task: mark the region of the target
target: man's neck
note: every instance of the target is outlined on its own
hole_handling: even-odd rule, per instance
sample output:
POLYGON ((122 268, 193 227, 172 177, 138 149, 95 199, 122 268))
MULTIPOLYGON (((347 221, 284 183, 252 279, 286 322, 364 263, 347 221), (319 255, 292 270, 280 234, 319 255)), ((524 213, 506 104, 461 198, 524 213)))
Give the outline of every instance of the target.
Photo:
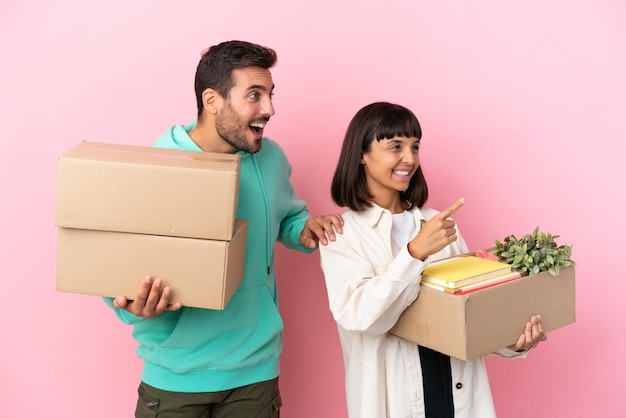
POLYGON ((232 146, 224 141, 219 135, 216 130, 199 121, 198 121, 197 125, 190 131, 188 133, 191 138, 204 152, 227 153, 234 153, 237 151, 232 146))

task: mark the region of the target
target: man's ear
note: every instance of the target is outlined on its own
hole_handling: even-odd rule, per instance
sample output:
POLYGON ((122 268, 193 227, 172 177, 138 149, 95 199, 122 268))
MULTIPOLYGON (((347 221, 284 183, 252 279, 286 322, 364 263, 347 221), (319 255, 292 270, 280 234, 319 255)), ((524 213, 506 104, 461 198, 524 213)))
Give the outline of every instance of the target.
POLYGON ((205 111, 211 114, 217 114, 218 111, 221 105, 222 99, 218 92, 211 88, 206 88, 202 93, 202 100, 203 106, 205 111))

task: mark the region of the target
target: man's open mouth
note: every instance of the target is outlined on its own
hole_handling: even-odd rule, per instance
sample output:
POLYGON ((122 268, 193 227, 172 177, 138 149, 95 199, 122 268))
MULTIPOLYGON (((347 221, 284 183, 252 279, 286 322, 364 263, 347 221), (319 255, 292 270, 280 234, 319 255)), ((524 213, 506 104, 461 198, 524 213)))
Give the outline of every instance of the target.
POLYGON ((258 133, 262 132, 266 124, 266 122, 254 122, 250 124, 249 125, 250 129, 256 133, 258 134, 258 133))

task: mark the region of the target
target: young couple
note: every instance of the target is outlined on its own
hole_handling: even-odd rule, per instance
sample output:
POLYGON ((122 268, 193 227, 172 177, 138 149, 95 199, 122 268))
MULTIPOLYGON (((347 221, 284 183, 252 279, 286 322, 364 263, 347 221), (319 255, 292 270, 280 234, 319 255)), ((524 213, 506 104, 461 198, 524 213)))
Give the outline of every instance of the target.
MULTIPOLYGON (((145 277, 135 299, 105 299, 121 320, 131 325, 144 364, 135 417, 200 417, 223 418, 278 417, 282 403, 278 386, 283 323, 278 310, 273 247, 277 241, 293 249, 311 253, 321 243, 321 261, 326 281, 331 310, 337 322, 345 360, 348 409, 350 418, 457 417, 495 417, 485 368, 482 359, 464 362, 387 334, 405 308, 418 297, 421 273, 429 261, 469 251, 450 216, 464 203, 462 199, 440 213, 424 206, 429 193, 419 163, 419 147, 422 134, 418 120, 410 110, 399 105, 381 102, 371 104, 358 111, 349 125, 332 183, 332 198, 339 206, 350 208, 342 215, 310 216, 305 202, 299 199, 290 182, 291 167, 279 144, 262 135, 265 126, 274 114, 272 99, 274 84, 270 70, 277 60, 273 49, 242 41, 227 41, 207 49, 197 67, 195 85, 198 113, 196 122, 172 127, 154 143, 158 147, 209 152, 237 153, 241 155, 240 190, 237 217, 248 220, 247 256, 243 281, 223 312, 170 304, 171 290, 158 278, 145 277)), ((538 316, 531 317, 517 344, 497 352, 505 357, 519 357, 546 338, 538 316)))

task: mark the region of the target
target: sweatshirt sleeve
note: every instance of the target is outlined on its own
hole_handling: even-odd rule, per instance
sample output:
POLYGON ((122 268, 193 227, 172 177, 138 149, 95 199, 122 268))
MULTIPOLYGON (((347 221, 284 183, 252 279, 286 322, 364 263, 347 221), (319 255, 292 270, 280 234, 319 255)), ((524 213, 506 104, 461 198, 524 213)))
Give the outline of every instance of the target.
POLYGON ((421 274, 426 264, 420 260, 413 258, 406 248, 402 249, 388 266, 375 266, 365 257, 359 254, 342 235, 338 235, 336 241, 320 247, 321 264, 325 277, 329 301, 329 306, 335 320, 343 329, 375 335, 383 334, 394 326, 402 312, 417 298, 420 286, 421 274))
POLYGON ((113 304, 114 298, 106 297, 101 297, 107 305, 112 308, 117 317, 125 324, 133 324, 145 321, 147 318, 140 317, 132 314, 123 309, 116 308, 113 304))
POLYGON ((258 161, 264 165, 262 172, 267 185, 271 184, 274 189, 271 193, 277 197, 272 202, 273 208, 269 208, 279 214, 280 223, 277 240, 288 248, 310 253, 315 250, 300 245, 300 236, 306 223, 310 216, 306 202, 299 197, 291 181, 291 177, 293 169, 281 147, 276 143, 268 139, 264 144, 264 158, 258 161))
POLYGON ((300 245, 300 236, 310 215, 305 202, 299 198, 291 185, 290 184, 289 197, 289 210, 287 214, 281 222, 278 241, 282 243, 288 248, 310 253, 315 250, 300 245))

